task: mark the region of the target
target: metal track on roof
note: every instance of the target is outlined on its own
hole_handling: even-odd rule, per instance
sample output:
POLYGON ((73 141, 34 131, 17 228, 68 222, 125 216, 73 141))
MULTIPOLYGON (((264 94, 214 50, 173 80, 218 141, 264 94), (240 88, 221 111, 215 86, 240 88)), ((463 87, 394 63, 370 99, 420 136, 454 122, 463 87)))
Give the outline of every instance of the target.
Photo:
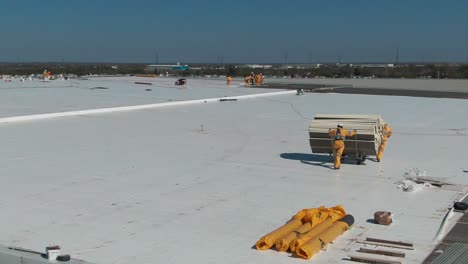
POLYGON ((452 244, 444 253, 435 259, 432 263, 435 264, 440 264, 461 263, 468 263, 468 243, 461 243, 457 242, 457 243, 452 244))

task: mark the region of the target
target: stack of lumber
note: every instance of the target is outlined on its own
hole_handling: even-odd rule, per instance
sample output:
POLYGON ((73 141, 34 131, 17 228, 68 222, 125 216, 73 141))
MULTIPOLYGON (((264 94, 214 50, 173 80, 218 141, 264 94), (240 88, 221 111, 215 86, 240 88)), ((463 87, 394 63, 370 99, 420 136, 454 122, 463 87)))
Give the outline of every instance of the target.
POLYGON ((345 141, 345 146, 344 155, 353 155, 357 154, 361 155, 374 156, 376 155, 381 141, 384 121, 379 115, 354 115, 332 114, 317 114, 309 125, 309 129, 310 145, 313 153, 333 153, 332 140, 329 135, 329 131, 336 128, 338 124, 343 124, 343 128, 348 131, 356 131, 357 135, 352 137, 347 137, 345 141))

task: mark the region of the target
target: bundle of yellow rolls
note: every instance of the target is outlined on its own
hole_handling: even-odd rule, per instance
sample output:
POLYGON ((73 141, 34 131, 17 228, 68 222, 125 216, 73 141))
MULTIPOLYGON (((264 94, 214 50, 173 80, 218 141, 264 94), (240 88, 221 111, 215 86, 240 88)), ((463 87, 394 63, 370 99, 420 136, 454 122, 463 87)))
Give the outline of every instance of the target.
POLYGON ((338 206, 327 208, 323 206, 318 208, 303 209, 293 216, 292 219, 282 226, 259 239, 256 244, 256 248, 260 250, 267 250, 274 246, 279 251, 290 251, 303 258, 309 259, 317 252, 327 244, 347 230, 354 222, 354 218, 350 215, 346 215, 346 210, 339 204, 338 206))

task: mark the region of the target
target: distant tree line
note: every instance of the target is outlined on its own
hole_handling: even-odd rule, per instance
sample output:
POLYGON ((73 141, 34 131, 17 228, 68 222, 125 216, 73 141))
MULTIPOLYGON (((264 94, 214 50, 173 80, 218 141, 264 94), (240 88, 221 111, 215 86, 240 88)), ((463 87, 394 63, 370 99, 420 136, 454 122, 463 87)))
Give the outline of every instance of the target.
POLYGON ((407 65, 401 65, 394 67, 366 67, 343 65, 323 65, 317 68, 303 68, 301 67, 284 69, 280 67, 274 67, 266 69, 256 69, 240 68, 232 66, 227 66, 223 69, 215 69, 218 67, 204 68, 197 70, 189 70, 185 75, 217 75, 248 76, 251 72, 258 73, 262 72, 264 75, 275 76, 285 76, 297 78, 312 78, 316 77, 337 78, 366 78, 370 77, 379 78, 438 78, 443 79, 447 78, 468 79, 468 65, 437 65, 433 64, 423 65, 415 65, 409 64, 407 65))
POLYGON ((72 64, 36 63, 15 64, 9 63, 7 64, 0 64, 0 74, 15 75, 22 75, 41 74, 46 69, 54 74, 74 74, 80 76, 94 74, 104 74, 108 75, 115 74, 140 74, 145 72, 146 65, 140 64, 80 64, 82 63, 72 64))
MULTIPOLYGON (((379 78, 438 78, 442 79, 449 78, 468 79, 468 64, 430 64, 420 65, 412 64, 398 65, 394 67, 372 67, 341 65, 321 65, 321 67, 303 66, 295 66, 291 68, 286 68, 281 65, 273 65, 273 67, 265 69, 251 69, 234 65, 197 64, 199 65, 191 65, 193 69, 185 71, 169 71, 170 75, 189 76, 204 76, 208 75, 217 76, 223 76, 230 75, 234 77, 247 76, 252 72, 259 73, 270 76, 285 76, 297 78, 312 78, 316 77, 339 78, 366 78, 370 77, 379 78)), ((10 63, 0 64, 0 75, 6 74, 11 75, 21 75, 40 74, 46 69, 54 74, 75 74, 79 76, 94 74, 101 75, 132 74, 146 74, 150 73, 154 74, 167 73, 155 71, 148 72, 146 64, 102 64, 80 63, 24 63, 20 64, 10 63)))

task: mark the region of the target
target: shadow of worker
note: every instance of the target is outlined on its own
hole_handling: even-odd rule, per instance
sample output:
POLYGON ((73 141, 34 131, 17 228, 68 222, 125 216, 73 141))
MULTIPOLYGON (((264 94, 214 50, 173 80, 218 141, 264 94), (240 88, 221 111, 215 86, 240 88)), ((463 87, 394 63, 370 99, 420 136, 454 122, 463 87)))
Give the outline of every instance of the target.
POLYGON ((323 155, 312 154, 302 153, 283 153, 279 156, 284 159, 295 160, 302 162, 300 163, 316 166, 318 166, 330 169, 334 169, 333 164, 333 156, 323 155))

